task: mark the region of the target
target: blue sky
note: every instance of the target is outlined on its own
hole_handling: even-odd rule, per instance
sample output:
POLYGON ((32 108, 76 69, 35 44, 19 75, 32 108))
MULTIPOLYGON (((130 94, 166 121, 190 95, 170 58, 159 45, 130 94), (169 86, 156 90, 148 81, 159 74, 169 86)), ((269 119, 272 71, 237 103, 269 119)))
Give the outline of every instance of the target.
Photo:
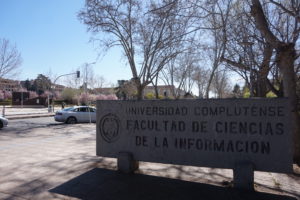
POLYGON ((85 63, 89 63, 97 61, 94 67, 94 72, 104 77, 107 82, 115 83, 120 79, 129 79, 131 76, 130 71, 123 58, 119 49, 113 49, 107 52, 104 57, 97 60, 99 50, 96 50, 97 46, 90 42, 91 34, 87 32, 86 26, 79 21, 77 17, 77 13, 84 5, 84 0, 0 0, 0 38, 7 38, 11 43, 16 45, 22 56, 23 61, 21 68, 22 72, 17 79, 23 80, 28 79, 34 79, 40 73, 46 74, 51 69, 52 73, 58 75, 69 73, 85 63))

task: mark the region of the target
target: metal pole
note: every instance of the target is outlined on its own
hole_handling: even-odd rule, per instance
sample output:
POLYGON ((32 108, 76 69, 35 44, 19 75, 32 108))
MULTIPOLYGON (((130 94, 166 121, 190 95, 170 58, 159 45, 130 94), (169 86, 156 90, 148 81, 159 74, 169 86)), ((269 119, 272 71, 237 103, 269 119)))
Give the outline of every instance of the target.
MULTIPOLYGON (((23 89, 21 92, 21 108, 23 108, 23 89)), ((22 88, 21 87, 21 89, 22 89, 22 88)))
MULTIPOLYGON (((54 112, 54 93, 52 88, 52 84, 50 82, 50 89, 52 96, 52 112, 54 112)), ((55 83, 54 81, 53 87, 55 87, 55 83)))
POLYGON ((5 105, 3 105, 2 114, 3 117, 5 117, 5 105))
MULTIPOLYGON (((61 75, 57 77, 56 78, 53 83, 53 85, 50 81, 50 91, 52 95, 52 112, 54 112, 54 99, 53 96, 54 98, 54 93, 52 88, 52 84, 55 88, 55 84, 56 82, 59 78, 64 76, 77 74, 77 72, 73 73, 70 73, 61 75)), ((48 103, 49 105, 49 100, 48 103)))
POLYGON ((49 94, 47 96, 48 110, 48 112, 52 112, 50 110, 50 101, 49 103, 50 99, 49 94))
POLYGON ((20 81, 19 84, 21 95, 21 108, 23 108, 23 89, 20 81))
POLYGON ((85 68, 85 82, 84 93, 87 94, 87 66, 88 66, 86 63, 85 68))
MULTIPOLYGON (((90 109, 92 108, 88 107, 89 115, 89 123, 91 123, 91 116, 90 109)), ((88 103, 88 105, 89 105, 89 104, 88 103)))

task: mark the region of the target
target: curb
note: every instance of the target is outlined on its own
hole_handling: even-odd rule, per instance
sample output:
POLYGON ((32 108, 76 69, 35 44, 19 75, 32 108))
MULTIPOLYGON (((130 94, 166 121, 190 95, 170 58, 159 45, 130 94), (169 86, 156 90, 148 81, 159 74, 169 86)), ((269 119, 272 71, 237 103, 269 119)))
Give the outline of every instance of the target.
POLYGON ((10 120, 22 119, 33 118, 49 117, 52 117, 56 114, 47 114, 43 115, 31 115, 17 116, 13 116, 9 117, 11 116, 6 116, 7 119, 10 120))
POLYGON ((12 114, 13 113, 7 114, 6 113, 6 117, 11 116, 20 116, 35 115, 47 115, 52 113, 41 112, 39 113, 30 113, 32 114, 26 113, 27 114, 22 113, 12 114))

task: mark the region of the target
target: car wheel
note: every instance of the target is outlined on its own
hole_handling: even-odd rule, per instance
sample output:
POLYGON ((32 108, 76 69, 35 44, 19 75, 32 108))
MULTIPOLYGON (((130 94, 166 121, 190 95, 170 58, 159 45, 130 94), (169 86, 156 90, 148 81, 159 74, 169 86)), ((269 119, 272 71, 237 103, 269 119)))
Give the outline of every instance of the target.
POLYGON ((0 129, 4 128, 3 127, 3 123, 4 122, 0 121, 0 129))
POLYGON ((77 123, 77 121, 75 117, 69 117, 66 122, 68 124, 73 124, 77 123))

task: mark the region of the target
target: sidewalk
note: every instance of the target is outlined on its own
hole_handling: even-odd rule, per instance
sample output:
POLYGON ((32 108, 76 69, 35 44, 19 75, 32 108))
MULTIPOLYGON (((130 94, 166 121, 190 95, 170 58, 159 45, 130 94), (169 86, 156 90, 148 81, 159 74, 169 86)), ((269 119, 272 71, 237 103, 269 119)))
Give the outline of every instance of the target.
MULTIPOLYGON (((20 108, 16 107, 6 106, 5 109, 1 105, 0 110, 0 115, 4 114, 2 113, 4 112, 6 118, 11 120, 16 119, 30 118, 45 117, 54 116, 55 114, 55 112, 48 112, 48 108, 20 108), (3 112, 3 108, 4 110, 3 112)), ((56 111, 61 109, 61 107, 55 107, 54 111, 55 110, 56 111)))

